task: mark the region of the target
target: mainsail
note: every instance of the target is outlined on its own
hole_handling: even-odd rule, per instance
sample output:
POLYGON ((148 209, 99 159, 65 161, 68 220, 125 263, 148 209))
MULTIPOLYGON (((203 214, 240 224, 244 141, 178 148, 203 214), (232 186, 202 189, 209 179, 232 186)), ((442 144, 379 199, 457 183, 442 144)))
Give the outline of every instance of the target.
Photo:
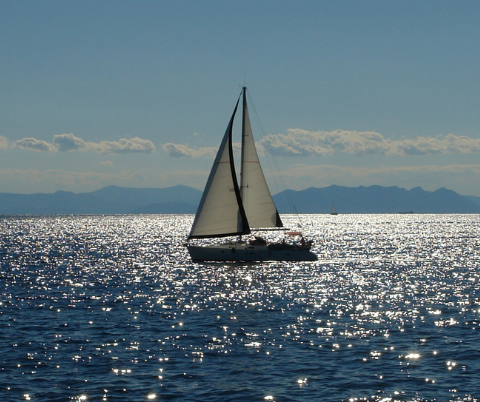
POLYGON ((197 238, 218 237, 250 233, 249 227, 243 206, 241 201, 239 188, 234 167, 232 141, 232 128, 239 101, 238 100, 219 149, 211 171, 201 200, 196 215, 190 234, 188 238, 197 238))

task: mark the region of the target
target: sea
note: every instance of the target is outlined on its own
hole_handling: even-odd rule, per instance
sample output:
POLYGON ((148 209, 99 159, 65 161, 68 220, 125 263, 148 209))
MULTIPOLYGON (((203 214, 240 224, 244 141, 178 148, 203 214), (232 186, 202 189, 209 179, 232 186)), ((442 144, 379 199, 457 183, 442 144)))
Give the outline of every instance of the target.
MULTIPOLYGON (((313 251, 318 254, 318 262, 192 263, 184 245, 194 217, 190 215, 40 216, 0 216, 0 396, 2 401, 336 401, 478 401, 480 397, 480 215, 373 214, 369 215, 284 215, 284 222, 314 241, 313 251)), ((283 236, 283 232, 266 232, 268 236, 283 236)))

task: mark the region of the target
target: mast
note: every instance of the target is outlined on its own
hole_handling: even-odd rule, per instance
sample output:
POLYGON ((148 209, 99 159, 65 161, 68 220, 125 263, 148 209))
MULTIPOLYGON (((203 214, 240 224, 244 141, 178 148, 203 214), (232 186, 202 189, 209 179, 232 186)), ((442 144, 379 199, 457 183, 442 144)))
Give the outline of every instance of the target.
POLYGON ((243 112, 242 115, 242 120, 241 153, 241 159, 240 182, 240 193, 242 197, 244 190, 245 183, 244 185, 244 179, 245 157, 245 152, 246 148, 245 144, 246 140, 246 132, 245 128, 246 122, 246 114, 248 111, 246 101, 246 87, 242 88, 243 97, 242 95, 243 103, 242 108, 243 112))

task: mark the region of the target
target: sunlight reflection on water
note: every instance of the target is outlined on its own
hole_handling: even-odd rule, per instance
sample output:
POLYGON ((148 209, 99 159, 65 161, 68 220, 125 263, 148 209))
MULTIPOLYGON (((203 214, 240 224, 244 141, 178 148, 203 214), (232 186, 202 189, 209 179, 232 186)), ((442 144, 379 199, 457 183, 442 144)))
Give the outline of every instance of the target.
MULTIPOLYGON (((130 401, 135 400, 166 400, 381 401, 477 400, 480 387, 479 293, 479 215, 302 215, 303 234, 315 240, 314 250, 319 256, 319 261, 298 263, 269 262, 258 264, 195 264, 190 261, 183 245, 193 217, 178 215, 127 216, 4 217, 0 222, 1 295, 0 312, 0 349, 1 393, 11 400, 55 401, 76 400, 130 401)), ((294 216, 286 216, 283 220, 292 225, 294 216)))

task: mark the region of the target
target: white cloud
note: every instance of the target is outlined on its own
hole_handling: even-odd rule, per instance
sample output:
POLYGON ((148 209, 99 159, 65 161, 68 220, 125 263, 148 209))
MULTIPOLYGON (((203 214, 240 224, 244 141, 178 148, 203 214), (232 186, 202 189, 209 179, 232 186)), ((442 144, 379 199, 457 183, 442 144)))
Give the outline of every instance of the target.
POLYGON ((45 141, 32 138, 25 138, 17 141, 13 145, 14 148, 26 149, 38 151, 49 152, 53 152, 57 150, 55 146, 45 141))
POLYGON ((464 136, 457 136, 451 133, 444 137, 418 137, 414 139, 394 140, 386 139, 382 134, 370 131, 365 132, 338 130, 328 132, 324 131, 313 132, 300 129, 289 129, 287 134, 268 135, 259 142, 269 154, 284 156, 321 156, 341 152, 358 155, 364 155, 371 154, 404 156, 434 154, 459 153, 480 153, 480 140, 464 136))
POLYGON ((162 144, 162 147, 166 153, 170 156, 175 157, 214 157, 217 151, 217 149, 213 147, 191 148, 187 145, 170 143, 165 143, 167 144, 162 144))
MULTIPOLYGON (((54 135, 52 143, 32 138, 26 138, 16 141, 13 146, 15 148, 27 149, 39 151, 49 152, 84 151, 92 151, 107 154, 134 153, 154 153, 156 148, 152 141, 136 137, 128 139, 124 138, 117 141, 102 141, 98 143, 92 142, 87 142, 80 138, 71 134, 64 134, 54 135)), ((0 140, 0 147, 2 143, 0 140)))
POLYGON ((312 141, 312 135, 306 132, 298 133, 291 133, 288 135, 280 134, 267 136, 258 143, 265 149, 265 151, 271 154, 281 156, 316 156, 330 154, 334 153, 335 149, 333 147, 323 144, 319 141, 312 141))
POLYGON ((84 150, 88 149, 88 143, 70 133, 71 134, 64 134, 54 135, 53 139, 53 143, 56 147, 58 151, 84 150))
MULTIPOLYGON (((152 141, 136 137, 128 139, 123 138, 118 141, 103 141, 97 144, 96 145, 96 151, 107 154, 124 153, 134 153, 138 152, 145 153, 155 153, 156 148, 152 141)), ((93 144, 92 142, 87 144, 93 144)))

